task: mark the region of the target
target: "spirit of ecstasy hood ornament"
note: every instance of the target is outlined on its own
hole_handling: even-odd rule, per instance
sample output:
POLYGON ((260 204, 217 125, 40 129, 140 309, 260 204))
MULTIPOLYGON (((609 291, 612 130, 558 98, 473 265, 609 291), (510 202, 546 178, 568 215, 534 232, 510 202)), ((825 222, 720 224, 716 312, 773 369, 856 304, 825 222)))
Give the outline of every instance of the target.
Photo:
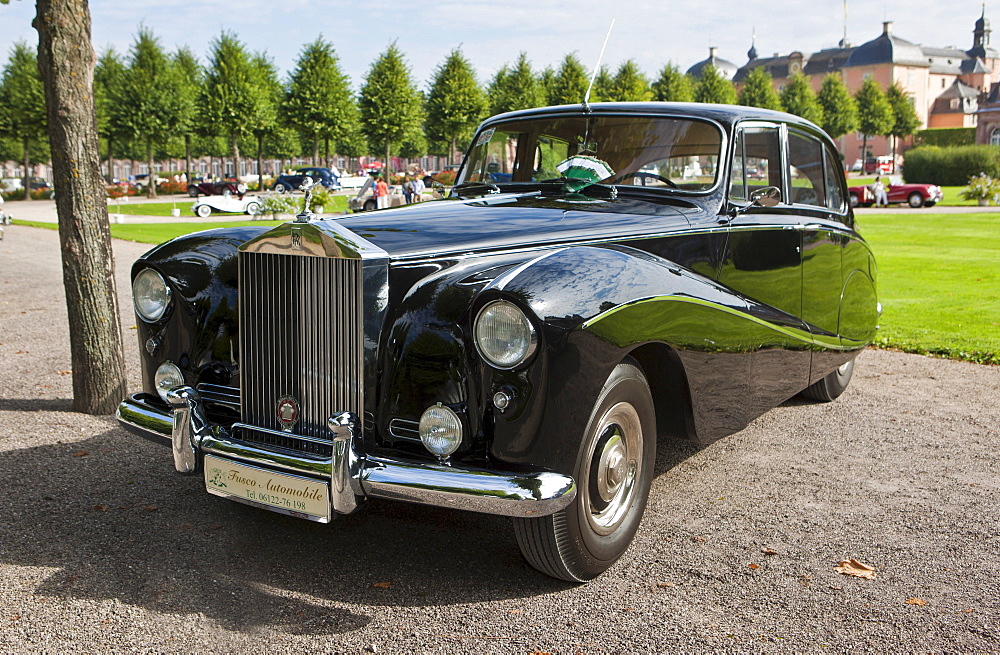
POLYGON ((311 206, 312 190, 315 185, 315 181, 309 176, 306 176, 298 189, 304 191, 305 197, 303 209, 295 218, 295 223, 307 223, 314 219, 315 215, 311 211, 311 206))

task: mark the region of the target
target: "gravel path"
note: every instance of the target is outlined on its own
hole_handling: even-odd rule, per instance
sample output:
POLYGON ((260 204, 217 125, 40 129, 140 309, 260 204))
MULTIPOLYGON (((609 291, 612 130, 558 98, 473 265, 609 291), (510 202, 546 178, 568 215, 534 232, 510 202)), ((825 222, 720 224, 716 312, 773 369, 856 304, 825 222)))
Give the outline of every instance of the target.
MULTIPOLYGON (((198 480, 174 474, 169 450, 128 435, 110 418, 72 413, 67 332, 56 232, 14 225, 0 244, 0 574, 0 652, 249 652, 438 653, 871 652, 1000 653, 1000 401, 1000 369, 884 351, 863 353, 849 392, 830 405, 791 401, 761 417, 745 430, 703 449, 661 441, 649 508, 632 550, 603 577, 579 587, 547 579, 523 563, 506 519, 382 501, 326 527, 250 508, 204 494, 198 480), (874 580, 840 575, 833 567, 852 557, 876 569, 874 580)), ((137 388, 137 353, 127 283, 128 266, 147 246, 115 242, 131 388, 137 388)))

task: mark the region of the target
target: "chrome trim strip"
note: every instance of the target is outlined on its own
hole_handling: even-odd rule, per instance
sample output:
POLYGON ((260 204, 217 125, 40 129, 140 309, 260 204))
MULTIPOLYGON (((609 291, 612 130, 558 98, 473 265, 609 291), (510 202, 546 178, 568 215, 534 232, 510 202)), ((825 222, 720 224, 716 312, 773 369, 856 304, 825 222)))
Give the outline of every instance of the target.
MULTIPOLYGON (((379 457, 366 457, 355 450, 359 435, 356 418, 348 412, 333 416, 328 424, 334 435, 334 459, 314 459, 275 452, 230 440, 222 426, 211 426, 208 433, 192 424, 190 430, 201 435, 197 445, 199 451, 233 459, 243 462, 321 479, 332 479, 331 493, 334 511, 348 513, 356 508, 364 496, 376 497, 506 516, 535 517, 551 514, 567 507, 576 496, 576 483, 572 477, 549 471, 525 472, 508 472, 446 466, 431 463, 409 462, 379 457)), ((173 413, 150 405, 137 394, 121 401, 117 414, 121 427, 168 446, 174 423, 173 413)), ((198 410, 192 407, 189 415, 198 415, 198 410)), ((271 510, 270 506, 247 504, 271 510)))
POLYGON ((361 481, 365 492, 369 496, 513 517, 535 517, 549 515, 562 510, 572 502, 576 495, 576 483, 572 477, 552 472, 520 473, 507 473, 420 463, 420 464, 374 458, 368 458, 361 481))

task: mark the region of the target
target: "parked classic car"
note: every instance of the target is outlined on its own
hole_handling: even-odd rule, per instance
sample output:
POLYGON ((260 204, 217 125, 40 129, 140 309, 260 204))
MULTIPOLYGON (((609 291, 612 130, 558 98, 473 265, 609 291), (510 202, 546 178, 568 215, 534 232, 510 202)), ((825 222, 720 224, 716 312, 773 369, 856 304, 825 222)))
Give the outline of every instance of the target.
POLYGON ((746 427, 750 420, 798 393, 826 402, 843 393, 851 378, 856 354, 874 338, 878 313, 875 259, 856 228, 840 160, 832 141, 816 126, 792 115, 746 107, 677 103, 611 103, 526 110, 493 117, 480 125, 450 198, 390 210, 317 220, 306 213, 277 228, 233 227, 181 237, 150 250, 133 266, 133 293, 142 357, 143 390, 122 401, 118 415, 123 427, 172 447, 175 469, 199 476, 209 494, 322 523, 355 510, 367 499, 392 499, 509 516, 524 558, 540 571, 563 580, 586 581, 598 575, 625 553, 640 523, 653 477, 657 435, 705 444, 746 427), (745 175, 751 169, 768 172, 765 180, 745 175))
MULTIPOLYGON (((887 182, 885 186, 888 202, 892 204, 900 204, 905 203, 914 208, 925 206, 930 207, 943 200, 943 192, 940 186, 929 184, 891 184, 887 182)), ((853 186, 848 188, 849 201, 852 207, 871 207, 875 201, 874 195, 869 186, 853 186)))
MULTIPOLYGON (((368 179, 355 196, 348 198, 348 207, 353 213, 371 211, 376 210, 376 200, 374 196, 374 177, 369 177, 368 179)), ((400 187, 396 185, 390 185, 388 204, 389 208, 405 206, 405 198, 400 187)))
POLYGON ((230 179, 228 180, 214 181, 208 180, 196 181, 188 185, 187 192, 190 197, 197 197, 201 195, 213 196, 217 195, 221 196, 234 195, 241 197, 247 192, 248 187, 244 184, 235 180, 230 179))
POLYGON ((299 189, 306 177, 310 177, 316 184, 320 184, 325 187, 331 190, 340 189, 339 176, 328 168, 320 167, 306 167, 297 169, 296 173, 279 175, 272 189, 280 193, 290 192, 299 189))
POLYGON ((213 195, 200 198, 193 203, 191 209, 198 217, 207 218, 215 211, 227 213, 244 213, 254 217, 260 213, 261 205, 260 199, 254 195, 213 195))

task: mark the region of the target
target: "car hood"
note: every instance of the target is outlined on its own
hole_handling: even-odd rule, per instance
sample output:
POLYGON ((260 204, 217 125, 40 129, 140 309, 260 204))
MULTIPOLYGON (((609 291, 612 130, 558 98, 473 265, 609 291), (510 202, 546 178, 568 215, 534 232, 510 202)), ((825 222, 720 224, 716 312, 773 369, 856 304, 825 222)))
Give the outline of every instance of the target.
POLYGON ((450 199, 425 202, 395 209, 382 210, 336 219, 341 225, 386 251, 393 259, 422 257, 446 254, 503 250, 515 247, 622 238, 685 228, 704 210, 691 203, 664 204, 620 197, 615 200, 575 200, 537 195, 498 194, 474 199, 450 199))

